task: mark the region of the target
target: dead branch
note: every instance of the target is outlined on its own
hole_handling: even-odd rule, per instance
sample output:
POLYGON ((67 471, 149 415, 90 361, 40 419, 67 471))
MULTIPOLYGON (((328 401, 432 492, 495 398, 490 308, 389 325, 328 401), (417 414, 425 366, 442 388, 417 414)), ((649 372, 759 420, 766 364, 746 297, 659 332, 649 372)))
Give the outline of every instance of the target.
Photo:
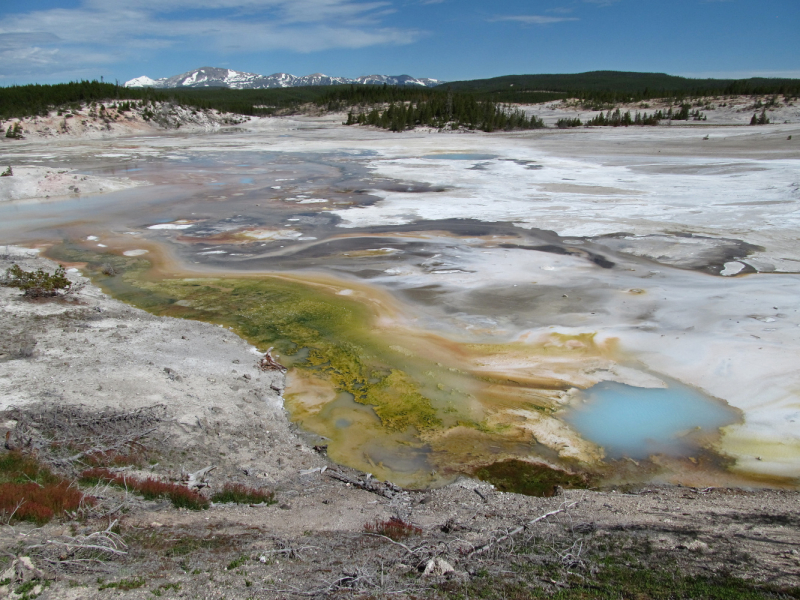
POLYGON ((159 428, 155 427, 146 431, 120 441, 110 446, 93 447, 78 453, 72 456, 61 459, 54 459, 52 462, 66 464, 81 460, 84 456, 95 454, 104 454, 108 452, 119 450, 124 447, 133 445, 143 438, 159 428))
POLYGON ((263 371, 267 371, 276 370, 285 373, 287 370, 287 368, 279 363, 272 357, 271 353, 274 347, 270 347, 266 352, 264 356, 259 360, 258 365, 259 369, 263 371))
POLYGON ((16 422, 14 428, 6 434, 5 446, 10 450, 20 450, 36 452, 39 459, 58 467, 68 467, 87 456, 110 453, 122 453, 139 452, 145 449, 140 440, 153 434, 166 419, 166 405, 156 405, 132 411, 120 411, 109 408, 97 411, 81 405, 75 406, 49 402, 38 405, 12 408, 2 413, 3 417, 16 422))
POLYGON ((474 549, 468 556, 472 557, 473 555, 482 553, 510 538, 516 535, 535 524, 548 518, 567 511, 571 508, 578 504, 578 502, 573 502, 566 505, 562 504, 560 508, 542 515, 518 527, 506 534, 500 537, 474 549))
POLYGON ((60 566, 97 564, 105 566, 108 561, 126 556, 128 548, 122 537, 112 530, 119 524, 116 519, 104 530, 85 535, 74 536, 64 535, 26 546, 26 551, 37 556, 41 559, 56 566, 60 566))
POLYGON ((330 477, 359 488, 387 498, 391 498, 401 493, 406 493, 403 489, 388 481, 382 482, 376 479, 372 478, 371 474, 367 474, 362 478, 352 477, 338 470, 328 469, 325 473, 330 477))
POLYGON ((196 488, 201 489, 199 488, 207 487, 206 476, 208 473, 216 468, 215 466, 209 466, 192 473, 183 473, 181 478, 189 489, 196 488))
POLYGON ((406 545, 396 541, 387 536, 379 534, 367 532, 363 532, 361 535, 380 538, 384 539, 389 542, 402 548, 407 552, 412 555, 416 555, 420 551, 426 546, 422 546, 414 550, 411 549, 406 545))

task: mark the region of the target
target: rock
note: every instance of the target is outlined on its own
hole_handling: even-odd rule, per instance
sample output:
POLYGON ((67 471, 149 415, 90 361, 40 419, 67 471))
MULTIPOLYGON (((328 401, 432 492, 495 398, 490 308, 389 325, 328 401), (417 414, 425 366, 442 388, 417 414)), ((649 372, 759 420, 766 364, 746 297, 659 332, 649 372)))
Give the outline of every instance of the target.
POLYGON ((595 524, 591 522, 587 523, 581 523, 574 526, 573 529, 574 532, 580 534, 588 534, 594 532, 596 528, 595 524))
POLYGON ((432 576, 443 576, 456 571, 453 566, 443 559, 439 558, 435 558, 428 561, 425 567, 422 575, 427 577, 432 576))
POLYGON ((0 579, 13 581, 26 582, 35 579, 41 579, 43 574, 34 564, 30 557, 24 556, 18 559, 14 559, 8 569, 5 570, 0 577, 0 579))
POLYGON ((702 553, 706 553, 710 551, 708 544, 699 540, 695 540, 685 545, 685 548, 691 551, 702 553))

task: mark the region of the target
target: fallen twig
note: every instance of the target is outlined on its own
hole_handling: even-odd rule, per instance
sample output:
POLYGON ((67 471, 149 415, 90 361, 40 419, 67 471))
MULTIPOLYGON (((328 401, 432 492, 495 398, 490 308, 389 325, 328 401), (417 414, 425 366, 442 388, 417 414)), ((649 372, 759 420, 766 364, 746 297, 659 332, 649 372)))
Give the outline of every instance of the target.
POLYGON ((567 505, 562 505, 559 509, 549 512, 538 517, 527 523, 516 528, 510 532, 494 540, 490 541, 483 545, 478 547, 469 554, 470 557, 476 554, 480 554, 488 550, 492 547, 518 534, 531 526, 552 516, 563 513, 578 504, 578 502, 573 502, 567 505))
POLYGON ((400 493, 404 493, 403 489, 388 481, 382 482, 373 478, 369 473, 362 479, 351 477, 337 470, 329 469, 325 472, 328 476, 348 484, 385 497, 391 498, 400 493))
POLYGON ((412 555, 416 555, 424 546, 419 547, 415 550, 412 550, 406 545, 396 541, 387 536, 379 534, 367 532, 364 532, 360 535, 383 538, 393 544, 399 546, 405 550, 412 555))
POLYGON ((183 473, 181 478, 189 489, 196 488, 202 488, 208 485, 205 478, 208 473, 216 468, 215 466, 209 466, 191 473, 183 473))

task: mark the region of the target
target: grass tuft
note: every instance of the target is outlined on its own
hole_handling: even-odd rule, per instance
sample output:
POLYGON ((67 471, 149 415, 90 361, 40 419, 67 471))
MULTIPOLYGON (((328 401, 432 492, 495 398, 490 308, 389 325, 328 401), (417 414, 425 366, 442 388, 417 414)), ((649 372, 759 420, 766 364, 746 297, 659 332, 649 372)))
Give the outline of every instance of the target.
POLYGON ((111 589, 117 589, 127 591, 139 588, 145 585, 145 579, 141 577, 133 577, 135 578, 125 579, 115 582, 104 583, 99 586, 98 590, 111 589))
POLYGON ((271 491, 251 488, 242 484, 226 483, 222 490, 213 494, 211 500, 216 503, 256 504, 275 504, 274 493, 271 491))

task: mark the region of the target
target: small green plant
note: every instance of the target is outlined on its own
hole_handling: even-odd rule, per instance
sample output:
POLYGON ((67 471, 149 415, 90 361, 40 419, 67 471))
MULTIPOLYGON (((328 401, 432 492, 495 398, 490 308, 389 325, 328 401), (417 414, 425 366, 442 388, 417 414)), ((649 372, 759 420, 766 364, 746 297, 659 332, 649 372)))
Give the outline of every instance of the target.
POLYGON ((244 564, 249 560, 249 557, 243 555, 229 563, 226 569, 229 571, 233 571, 244 564))
POLYGON ((23 290, 25 297, 52 297, 69 293, 73 288, 73 284, 66 276, 66 272, 63 266, 59 266, 52 275, 40 268, 35 271, 25 271, 16 263, 7 269, 3 278, 0 283, 7 287, 13 287, 23 290))
POLYGON ((164 591, 174 590, 175 591, 179 591, 181 587, 180 583, 174 582, 173 583, 161 584, 158 588, 151 590, 152 594, 157 597, 161 597, 164 591))
POLYGON ((0 177, 8 177, 13 176, 13 171, 11 166, 9 165, 6 170, 1 173, 0 177))
POLYGON ((133 577, 135 578, 125 579, 115 582, 104 583, 98 582, 102 584, 98 587, 98 590, 111 589, 117 589, 127 591, 139 588, 145 585, 145 579, 141 577, 133 577))
POLYGON ((21 595, 26 595, 35 588, 38 583, 37 579, 33 579, 24 583, 23 583, 14 590, 15 593, 21 595))
POLYGON ((226 483, 222 490, 213 494, 211 500, 216 503, 256 504, 275 504, 274 493, 270 491, 251 488, 242 484, 226 483))

